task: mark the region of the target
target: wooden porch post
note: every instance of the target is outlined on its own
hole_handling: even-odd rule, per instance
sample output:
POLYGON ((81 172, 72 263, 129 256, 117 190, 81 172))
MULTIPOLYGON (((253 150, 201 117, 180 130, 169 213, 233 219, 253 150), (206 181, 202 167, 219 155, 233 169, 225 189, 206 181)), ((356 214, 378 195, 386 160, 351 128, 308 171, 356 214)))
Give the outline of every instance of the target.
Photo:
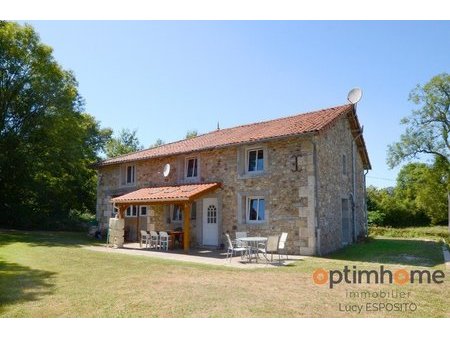
POLYGON ((142 244, 140 230, 140 205, 136 205, 137 211, 136 232, 137 230, 136 236, 137 234, 137 239, 140 245, 141 248, 142 244))
POLYGON ((190 211, 191 203, 185 203, 184 206, 183 213, 184 219, 183 226, 184 236, 183 240, 184 246, 184 253, 188 253, 190 246, 190 211))
POLYGON ((118 207, 119 211, 119 217, 117 218, 122 219, 124 218, 125 209, 126 211, 127 207, 128 206, 123 205, 119 205, 118 207))

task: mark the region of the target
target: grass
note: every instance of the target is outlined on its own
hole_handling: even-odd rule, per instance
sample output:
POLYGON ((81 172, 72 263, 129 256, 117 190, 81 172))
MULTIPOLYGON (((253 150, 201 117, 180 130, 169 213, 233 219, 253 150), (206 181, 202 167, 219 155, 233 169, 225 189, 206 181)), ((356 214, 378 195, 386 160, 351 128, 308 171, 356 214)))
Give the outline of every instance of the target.
POLYGON ((401 286, 364 284, 342 284, 330 289, 325 285, 315 285, 311 278, 313 270, 320 268, 342 270, 345 265, 361 268, 379 269, 379 263, 394 269, 399 267, 416 268, 444 269, 441 246, 437 242, 401 239, 373 239, 367 242, 349 247, 327 257, 310 257, 289 267, 248 270, 217 266, 178 262, 146 257, 97 252, 85 249, 84 245, 99 244, 78 233, 0 231, 0 317, 449 317, 449 277, 441 284, 418 284, 401 286), (349 299, 346 295, 348 291, 374 291, 391 290, 411 291, 408 301, 417 304, 417 310, 413 312, 344 312, 339 310, 339 304, 364 304, 368 301, 349 299))
POLYGON ((395 228, 387 227, 369 227, 369 235, 374 236, 378 236, 396 238, 412 238, 429 239, 441 241, 444 241, 448 244, 450 244, 450 234, 448 226, 426 226, 422 227, 395 228))

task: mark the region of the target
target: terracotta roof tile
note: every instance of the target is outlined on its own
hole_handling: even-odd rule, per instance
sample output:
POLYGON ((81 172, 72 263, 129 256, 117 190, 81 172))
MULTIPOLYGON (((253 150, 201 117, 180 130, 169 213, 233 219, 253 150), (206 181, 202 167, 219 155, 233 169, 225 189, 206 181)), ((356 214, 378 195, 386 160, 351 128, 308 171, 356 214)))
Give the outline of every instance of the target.
POLYGON ((351 111, 354 105, 343 105, 313 112, 300 114, 268 121, 250 124, 224 129, 218 130, 189 139, 187 139, 140 151, 108 159, 99 163, 98 166, 103 166, 112 164, 121 163, 190 152, 239 144, 280 137, 317 132, 328 126, 340 116, 351 111))
POLYGON ((113 198, 111 201, 115 203, 141 203, 146 202, 150 203, 154 202, 177 202, 188 201, 202 194, 220 187, 220 183, 206 183, 204 184, 193 184, 173 186, 168 186, 147 188, 143 188, 118 197, 113 198))

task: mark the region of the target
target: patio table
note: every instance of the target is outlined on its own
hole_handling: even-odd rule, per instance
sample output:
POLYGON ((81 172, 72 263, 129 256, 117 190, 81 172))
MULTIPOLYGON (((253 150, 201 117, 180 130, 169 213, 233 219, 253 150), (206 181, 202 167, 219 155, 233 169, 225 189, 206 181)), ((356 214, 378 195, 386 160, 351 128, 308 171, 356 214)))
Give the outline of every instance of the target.
POLYGON ((259 254, 258 247, 259 243, 264 243, 267 241, 267 237, 262 237, 257 236, 253 237, 245 237, 237 238, 237 241, 239 241, 247 243, 248 249, 249 247, 248 258, 249 262, 253 261, 252 260, 252 254, 254 254, 255 261, 258 262, 258 258, 259 254))

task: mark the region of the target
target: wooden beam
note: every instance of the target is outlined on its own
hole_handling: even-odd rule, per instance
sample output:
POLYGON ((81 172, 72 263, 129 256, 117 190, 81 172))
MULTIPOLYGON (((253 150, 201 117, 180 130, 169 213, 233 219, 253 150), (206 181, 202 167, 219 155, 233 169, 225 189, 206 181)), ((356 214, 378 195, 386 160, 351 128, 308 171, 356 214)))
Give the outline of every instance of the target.
POLYGON ((141 248, 142 245, 140 230, 140 206, 136 206, 137 210, 136 215, 137 213, 136 230, 137 239, 139 242, 141 248))
POLYGON ((191 203, 185 203, 183 206, 183 214, 184 218, 183 225, 184 236, 183 240, 184 246, 184 252, 187 253, 189 252, 190 244, 190 213, 191 203))
POLYGON ((119 219, 123 219, 124 218, 124 214, 128 206, 126 205, 120 205, 118 206, 117 206, 119 210, 119 219))

